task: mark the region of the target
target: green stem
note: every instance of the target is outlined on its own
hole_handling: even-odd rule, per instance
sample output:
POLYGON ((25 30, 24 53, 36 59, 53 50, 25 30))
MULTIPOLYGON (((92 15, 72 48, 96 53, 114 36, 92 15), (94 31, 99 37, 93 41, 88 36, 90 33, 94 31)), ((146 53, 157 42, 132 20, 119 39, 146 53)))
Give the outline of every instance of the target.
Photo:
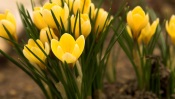
POLYGON ((138 71, 138 76, 137 74, 138 81, 138 85, 141 90, 143 88, 142 75, 142 69, 140 61, 141 63, 140 58, 140 56, 138 50, 137 42, 135 42, 133 50, 133 59, 135 64, 137 68, 136 67, 135 71, 138 71))

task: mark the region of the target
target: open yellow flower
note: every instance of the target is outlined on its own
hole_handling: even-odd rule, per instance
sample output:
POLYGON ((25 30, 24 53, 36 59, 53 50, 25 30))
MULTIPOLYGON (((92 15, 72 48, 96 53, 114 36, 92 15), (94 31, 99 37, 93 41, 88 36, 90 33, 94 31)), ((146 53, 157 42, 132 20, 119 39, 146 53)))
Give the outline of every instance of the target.
POLYGON ((24 56, 32 63, 37 64, 41 69, 45 69, 45 65, 40 61, 41 59, 44 63, 45 62, 46 56, 40 48, 40 47, 44 50, 46 54, 49 54, 50 50, 48 43, 45 43, 45 47, 40 40, 36 40, 36 42, 40 45, 38 46, 33 39, 29 39, 28 42, 29 43, 25 45, 23 51, 24 56), (36 57, 35 56, 35 55, 39 57, 38 58, 36 57), (34 54, 32 54, 33 51, 34 54))
POLYGON ((79 9, 80 13, 87 13, 88 15, 91 3, 91 0, 75 0, 73 4, 73 11, 75 15, 79 9))
POLYGON ((46 27, 47 27, 47 25, 43 18, 42 14, 41 16, 42 8, 43 7, 35 7, 33 13, 33 20, 34 24, 38 27, 36 28, 42 29, 46 27))
POLYGON ((12 37, 15 37, 13 38, 17 40, 16 29, 16 21, 13 14, 7 10, 6 10, 4 14, 0 14, 0 36, 4 37, 5 38, 9 39, 9 37, 5 29, 4 30, 4 25, 10 33, 12 37))
POLYGON ((151 26, 149 22, 146 27, 144 27, 141 31, 141 33, 139 37, 138 42, 144 41, 143 42, 144 44, 148 44, 152 37, 155 33, 157 26, 159 22, 159 21, 158 17, 152 24, 151 26))
POLYGON ((43 44, 45 44, 45 42, 50 43, 49 41, 51 41, 51 39, 58 39, 58 38, 55 34, 53 29, 51 28, 46 27, 42 29, 41 28, 40 35, 40 39, 43 44))
POLYGON ((172 15, 168 24, 168 21, 166 21, 166 29, 170 37, 173 44, 175 45, 175 15, 172 15))
POLYGON ((72 15, 71 18, 71 23, 72 33, 73 31, 75 34, 75 37, 78 38, 80 34, 80 28, 79 27, 81 23, 81 30, 82 36, 83 34, 85 38, 89 35, 91 31, 91 27, 90 20, 88 14, 80 14, 80 17, 82 18, 79 19, 79 14, 77 17, 78 17, 77 19, 76 17, 76 16, 72 15), (75 28, 75 32, 74 31, 74 27, 75 28), (80 19, 80 23, 79 21, 80 19), (75 22, 76 20, 76 24, 75 22))
POLYGON ((61 23, 61 20, 65 28, 67 28, 67 24, 69 15, 69 9, 66 3, 64 3, 64 7, 63 8, 57 4, 55 3, 46 3, 43 7, 42 14, 45 21, 48 25, 49 27, 53 28, 57 28, 56 24, 53 18, 51 11, 52 10, 60 26, 63 27, 61 23))
POLYGON ((136 7, 131 11, 128 12, 127 17, 127 22, 129 27, 131 28, 133 39, 138 39, 139 36, 142 29, 148 24, 149 20, 148 13, 146 16, 145 13, 141 7, 139 6, 136 7))
POLYGON ((70 35, 71 34, 65 33, 61 36, 60 41, 53 39, 51 41, 51 48, 54 54, 57 58, 63 62, 67 62, 68 64, 71 63, 75 63, 78 58, 79 58, 82 53, 84 49, 85 41, 84 36, 82 35, 76 39, 76 42, 75 39, 70 35))

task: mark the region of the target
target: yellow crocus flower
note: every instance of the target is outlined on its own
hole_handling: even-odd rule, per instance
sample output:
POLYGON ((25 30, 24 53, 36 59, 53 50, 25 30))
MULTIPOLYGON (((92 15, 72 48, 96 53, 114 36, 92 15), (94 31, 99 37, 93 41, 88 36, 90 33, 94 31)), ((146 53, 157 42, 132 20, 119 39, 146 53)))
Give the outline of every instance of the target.
POLYGON ((58 39, 58 38, 55 34, 53 29, 51 28, 46 27, 42 29, 41 28, 40 35, 40 39, 43 44, 45 44, 45 42, 50 43, 49 41, 51 41, 51 39, 58 39), (48 39, 49 39, 49 40, 48 41, 48 39))
POLYGON ((94 12, 94 16, 93 19, 95 19, 96 18, 94 30, 95 33, 99 33, 103 31, 104 29, 105 31, 106 26, 108 26, 111 21, 113 18, 113 17, 108 18, 108 12, 101 8, 100 9, 96 9, 94 12))
POLYGON ((91 30, 91 26, 88 14, 80 14, 80 17, 82 18, 79 19, 79 14, 77 17, 78 17, 77 19, 76 17, 76 16, 72 15, 71 18, 71 24, 72 32, 74 32, 76 38, 78 38, 80 34, 80 30, 79 26, 81 23, 81 30, 82 36, 83 34, 85 38, 90 34, 91 30), (80 19, 80 23, 79 21, 80 19), (77 26, 74 26, 75 25, 77 26))
POLYGON ((74 0, 73 7, 73 11, 75 15, 79 9, 80 13, 87 13, 88 15, 91 3, 91 0, 74 0))
POLYGON ((47 25, 43 18, 42 13, 41 15, 42 9, 42 7, 35 7, 33 13, 33 20, 34 24, 38 27, 36 28, 42 29, 46 27, 47 27, 47 25))
POLYGON ((57 58, 63 62, 67 62, 68 64, 73 63, 75 63, 78 58, 79 58, 83 51, 84 50, 85 42, 84 36, 82 35, 76 39, 76 42, 75 40, 70 34, 66 33, 64 33, 61 37, 59 41, 55 39, 52 39, 51 42, 51 47, 52 51, 57 58))
MULTIPOLYGON (((60 6, 62 6, 62 0, 52 0, 52 3, 55 3, 59 5, 60 6)), ((63 1, 64 1, 65 0, 63 0, 63 1)))
POLYGON ((94 14, 95 10, 95 6, 93 2, 92 4, 91 2, 89 12, 91 16, 90 15, 91 19, 93 19, 95 12, 94 14))
POLYGON ((4 37, 5 38, 9 39, 9 37, 5 29, 4 30, 4 25, 10 33, 12 37, 14 37, 15 40, 17 40, 16 29, 16 21, 14 16, 10 11, 6 10, 4 14, 0 14, 0 36, 4 37))
MULTIPOLYGON (((62 0, 68 5, 70 12, 72 10, 73 2, 75 1, 71 0, 62 0)), ((62 1, 60 0, 52 0, 53 3, 56 3, 61 6, 62 5, 62 1)))
POLYGON ((148 14, 145 15, 145 13, 141 7, 139 6, 136 7, 131 11, 128 12, 127 17, 127 22, 129 27, 131 28, 132 34, 133 39, 138 39, 139 36, 142 29, 148 24, 149 20, 148 14))
POLYGON ((29 43, 25 45, 23 51, 24 56, 32 63, 37 64, 41 69, 45 69, 45 65, 40 61, 41 59, 44 63, 45 62, 46 56, 40 48, 40 47, 44 50, 47 55, 49 54, 50 50, 48 43, 45 43, 45 47, 43 44, 40 40, 36 40, 36 42, 40 45, 38 46, 33 39, 29 39, 28 42, 29 43), (35 56, 35 55, 39 57, 38 58, 36 57, 35 56), (32 52, 35 54, 30 53, 32 52))
POLYGON ((141 33, 139 37, 138 42, 144 41, 142 42, 147 45, 151 39, 152 37, 155 33, 157 27, 159 23, 159 19, 157 18, 150 26, 150 23, 148 23, 146 27, 144 27, 141 31, 141 33))
POLYGON ((61 21, 62 19, 62 22, 65 28, 67 29, 67 25, 69 14, 69 9, 66 3, 64 3, 64 7, 63 8, 57 4, 55 3, 46 3, 43 7, 42 14, 45 21, 48 25, 49 27, 53 28, 57 28, 57 27, 53 18, 51 11, 52 10, 60 26, 62 27, 61 21))
POLYGON ((170 37, 173 44, 175 45, 175 15, 172 15, 168 24, 168 21, 166 21, 166 29, 170 37))

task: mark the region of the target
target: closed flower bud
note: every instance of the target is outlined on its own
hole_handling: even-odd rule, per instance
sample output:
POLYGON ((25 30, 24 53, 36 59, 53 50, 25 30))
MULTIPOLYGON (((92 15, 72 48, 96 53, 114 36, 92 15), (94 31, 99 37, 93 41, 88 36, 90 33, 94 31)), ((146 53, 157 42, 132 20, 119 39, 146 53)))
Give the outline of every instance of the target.
POLYGON ((92 19, 93 19, 95 10, 95 5, 92 3, 91 2, 89 11, 91 18, 92 19))
POLYGON ((114 17, 109 17, 108 19, 108 11, 107 13, 104 9, 100 8, 101 9, 96 9, 94 12, 94 18, 93 16, 94 20, 96 18, 94 30, 96 30, 93 32, 97 33, 100 33, 104 31, 105 29, 109 24, 113 18, 114 17))
POLYGON ((46 27, 42 29, 41 28, 40 35, 40 39, 43 44, 45 44, 46 41, 48 44, 49 44, 52 38, 53 39, 58 39, 58 38, 55 34, 53 29, 51 28, 46 27))
MULTIPOLYGON (((73 0, 67 0, 63 1, 68 5, 70 12, 72 10, 73 2, 73 0)), ((52 0, 52 2, 57 4, 61 6, 62 5, 62 1, 60 0, 52 0)))
POLYGON ((72 0, 65 0, 65 1, 69 7, 70 12, 71 11, 73 6, 73 2, 75 1, 72 0))
POLYGON ((60 26, 63 27, 62 24, 63 22, 64 27, 67 28, 67 24, 69 15, 69 9, 66 3, 64 3, 64 7, 63 8, 55 3, 46 3, 43 7, 43 9, 42 14, 45 21, 48 25, 49 27, 53 28, 57 28, 56 24, 52 15, 51 10, 52 10, 60 26))
POLYGON ((166 23, 166 29, 170 37, 173 44, 175 45, 175 15, 172 15, 169 22, 167 20, 166 23))
POLYGON ((84 36, 82 35, 76 39, 76 42, 75 40, 70 34, 66 33, 64 33, 61 37, 59 41, 54 39, 51 40, 51 47, 52 51, 57 58, 63 62, 67 62, 68 64, 73 63, 75 63, 78 58, 79 58, 83 51, 84 50, 85 42, 84 36))
POLYGON ((42 11, 42 7, 35 7, 33 13, 33 21, 37 28, 42 29, 48 26, 47 25, 45 22, 41 13, 42 11))
POLYGON ((52 0, 52 3, 55 3, 59 5, 60 6, 62 6, 62 0, 52 0))
POLYGON ((73 4, 73 11, 75 15, 79 9, 80 13, 87 13, 88 15, 91 3, 91 0, 75 0, 73 4))
POLYGON ((76 39, 77 38, 81 35, 82 32, 82 36, 83 34, 85 38, 90 34, 91 30, 91 26, 89 18, 90 17, 86 14, 82 14, 78 15, 77 16, 78 18, 75 18, 77 17, 73 15, 71 17, 71 27, 72 31, 75 35, 76 39), (81 29, 79 27, 81 23, 81 29), (79 17, 79 16, 80 16, 80 20, 79 17), (81 32, 79 31, 81 30, 81 32))
POLYGON ((133 39, 138 39, 139 36, 142 29, 148 24, 149 20, 148 13, 146 16, 145 13, 141 7, 139 6, 136 7, 131 11, 128 12, 127 17, 127 22, 129 27, 131 28, 133 39))
POLYGON ((9 36, 4 27, 5 26, 10 33, 12 37, 16 40, 17 40, 16 29, 16 21, 13 14, 11 13, 7 10, 6 10, 4 14, 0 14, 0 36, 1 36, 5 38, 9 39, 9 36))
POLYGON ((159 23, 159 19, 156 19, 150 26, 150 23, 148 23, 146 27, 144 27, 141 31, 141 33, 138 40, 139 43, 143 41, 143 43, 147 45, 151 39, 152 37, 155 33, 157 26, 159 23))
POLYGON ((29 43, 25 45, 23 51, 24 56, 32 63, 37 64, 41 69, 45 69, 45 66, 41 61, 45 62, 46 58, 46 56, 43 52, 42 50, 44 50, 46 54, 49 54, 50 50, 48 43, 45 43, 45 47, 40 40, 36 40, 36 42, 40 45, 38 46, 33 39, 29 39, 28 42, 29 43), (41 46, 42 49, 40 49, 41 46), (37 57, 35 57, 36 54, 37 57))

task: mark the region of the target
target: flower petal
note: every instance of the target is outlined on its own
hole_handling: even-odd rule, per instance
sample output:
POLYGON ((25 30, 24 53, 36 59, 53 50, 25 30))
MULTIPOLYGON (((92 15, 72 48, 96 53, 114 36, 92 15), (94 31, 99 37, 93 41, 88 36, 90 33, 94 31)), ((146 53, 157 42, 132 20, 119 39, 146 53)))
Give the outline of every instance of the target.
POLYGON ((83 52, 85 44, 85 39, 83 35, 82 35, 78 38, 77 38, 76 42, 78 45, 80 50, 80 54, 83 52))
POLYGON ((74 38, 69 34, 68 33, 64 33, 61 37, 60 40, 61 48, 62 48, 64 52, 72 52, 73 48, 74 48, 75 42, 74 38))
POLYGON ((71 54, 66 52, 62 57, 62 61, 64 62, 65 61, 68 63, 73 63, 78 59, 71 54))

